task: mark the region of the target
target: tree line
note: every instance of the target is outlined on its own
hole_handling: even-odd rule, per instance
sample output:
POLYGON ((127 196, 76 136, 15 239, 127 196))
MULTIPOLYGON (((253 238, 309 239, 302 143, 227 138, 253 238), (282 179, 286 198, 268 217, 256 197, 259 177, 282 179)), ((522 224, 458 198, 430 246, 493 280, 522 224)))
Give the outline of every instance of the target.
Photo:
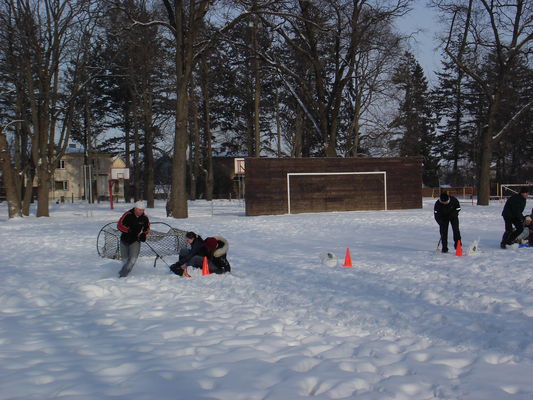
POLYGON ((341 157, 420 156, 423 161, 423 184, 434 187, 445 184, 478 186, 478 205, 488 205, 491 180, 524 183, 533 152, 533 78, 531 56, 533 37, 533 3, 522 0, 433 0, 444 26, 437 55, 443 64, 431 87, 419 62, 409 50, 407 37, 395 28, 395 23, 410 10, 411 0, 136 0, 0 0, 0 161, 10 216, 29 214, 33 182, 37 183, 37 216, 49 216, 49 189, 55 168, 72 141, 82 145, 87 166, 95 153, 110 152, 122 156, 131 172, 131 187, 127 187, 127 198, 144 199, 153 207, 155 186, 164 184, 171 188, 166 210, 170 217, 186 218, 188 198, 213 198, 213 156, 260 157, 341 157))

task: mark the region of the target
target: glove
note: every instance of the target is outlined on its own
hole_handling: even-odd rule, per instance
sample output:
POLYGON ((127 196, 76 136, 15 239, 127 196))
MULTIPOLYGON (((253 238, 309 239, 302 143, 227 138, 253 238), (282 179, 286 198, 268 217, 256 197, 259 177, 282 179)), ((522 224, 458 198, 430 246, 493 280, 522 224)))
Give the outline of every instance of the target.
POLYGON ((146 235, 145 233, 141 233, 139 236, 139 240, 142 242, 145 242, 146 240, 146 235))

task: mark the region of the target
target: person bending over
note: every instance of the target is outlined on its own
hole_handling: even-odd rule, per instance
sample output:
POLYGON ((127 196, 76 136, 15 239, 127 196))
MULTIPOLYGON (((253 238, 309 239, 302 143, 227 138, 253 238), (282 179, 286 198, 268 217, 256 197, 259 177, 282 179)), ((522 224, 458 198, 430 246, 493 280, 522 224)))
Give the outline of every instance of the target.
POLYGON ((170 270, 176 274, 183 275, 185 269, 181 268, 188 263, 192 258, 200 253, 204 244, 204 240, 200 236, 193 232, 187 232, 185 236, 187 242, 190 246, 190 248, 185 248, 180 250, 179 255, 179 261, 170 266, 170 270))
POLYGON ((519 192, 510 197, 505 204, 501 215, 503 217, 505 225, 505 230, 500 245, 501 249, 505 249, 507 245, 512 245, 514 241, 522 232, 524 227, 523 222, 524 216, 522 214, 525 208, 529 190, 527 187, 522 187, 519 192))
POLYGON ((439 226, 440 235, 442 244, 442 253, 448 253, 448 225, 451 224, 453 233, 454 247, 456 248, 459 240, 461 240, 461 236, 459 226, 459 220, 458 216, 461 209, 458 199, 453 196, 449 196, 446 192, 442 192, 435 204, 434 209, 434 217, 439 226))

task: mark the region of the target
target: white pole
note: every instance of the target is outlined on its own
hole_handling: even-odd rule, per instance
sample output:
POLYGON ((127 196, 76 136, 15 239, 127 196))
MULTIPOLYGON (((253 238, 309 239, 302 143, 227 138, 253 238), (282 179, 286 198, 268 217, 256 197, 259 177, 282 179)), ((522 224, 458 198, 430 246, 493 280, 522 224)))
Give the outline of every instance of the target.
POLYGON ((384 187, 385 205, 385 210, 388 210, 387 195, 387 177, 386 172, 387 171, 383 172, 384 178, 384 187))
POLYGON ((288 214, 291 214, 290 196, 290 173, 287 173, 287 198, 288 210, 288 214))

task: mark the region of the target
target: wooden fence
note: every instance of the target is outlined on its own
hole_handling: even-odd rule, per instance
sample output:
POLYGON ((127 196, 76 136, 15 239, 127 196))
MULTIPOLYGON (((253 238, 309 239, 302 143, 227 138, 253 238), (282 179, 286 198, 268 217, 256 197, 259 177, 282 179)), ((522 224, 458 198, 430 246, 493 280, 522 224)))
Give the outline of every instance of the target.
POLYGON ((422 208, 421 188, 422 176, 422 160, 418 157, 399 158, 245 158, 246 167, 245 184, 246 216, 258 215, 315 212, 398 209, 422 208))

